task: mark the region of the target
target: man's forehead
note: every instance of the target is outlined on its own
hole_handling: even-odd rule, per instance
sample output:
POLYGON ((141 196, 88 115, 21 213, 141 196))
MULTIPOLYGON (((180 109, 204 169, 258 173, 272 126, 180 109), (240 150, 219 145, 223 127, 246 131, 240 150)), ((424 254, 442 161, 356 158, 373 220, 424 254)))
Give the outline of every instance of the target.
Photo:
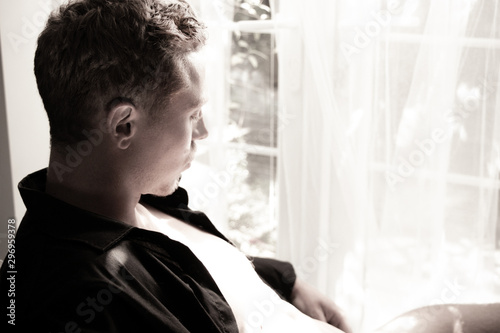
POLYGON ((190 102, 190 107, 194 109, 195 108, 200 108, 205 105, 208 101, 208 97, 206 95, 202 94, 199 98, 193 99, 191 104, 190 102))
POLYGON ((204 105, 207 101, 207 96, 205 93, 205 62, 204 58, 201 53, 196 52, 189 55, 187 60, 186 66, 186 70, 188 78, 188 84, 186 89, 184 89, 184 96, 189 95, 189 106, 193 108, 200 107, 204 105))
POLYGON ((188 111, 200 108, 208 102, 208 96, 205 92, 202 82, 199 80, 192 80, 189 84, 177 93, 173 95, 171 101, 171 105, 176 107, 180 107, 188 111))
POLYGON ((191 79, 191 81, 198 81, 198 79, 202 85, 205 77, 205 71, 206 61, 203 52, 194 52, 187 56, 187 61, 186 68, 191 79))

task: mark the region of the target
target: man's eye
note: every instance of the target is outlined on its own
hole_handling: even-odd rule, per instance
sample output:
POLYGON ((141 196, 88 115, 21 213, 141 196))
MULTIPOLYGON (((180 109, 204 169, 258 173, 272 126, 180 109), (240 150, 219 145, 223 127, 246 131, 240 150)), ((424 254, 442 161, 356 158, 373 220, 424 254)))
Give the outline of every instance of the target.
POLYGON ((196 113, 191 116, 191 120, 195 121, 199 121, 202 117, 202 113, 200 112, 198 112, 196 113))

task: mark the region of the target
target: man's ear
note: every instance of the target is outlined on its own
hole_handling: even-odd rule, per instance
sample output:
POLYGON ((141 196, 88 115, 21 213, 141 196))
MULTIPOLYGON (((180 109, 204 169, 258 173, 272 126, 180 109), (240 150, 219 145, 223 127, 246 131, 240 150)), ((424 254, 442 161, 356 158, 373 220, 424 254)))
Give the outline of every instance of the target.
POLYGON ((110 133, 116 143, 118 148, 123 149, 128 149, 137 130, 137 122, 139 114, 136 108, 132 105, 128 103, 120 103, 112 108, 108 114, 107 120, 110 133))

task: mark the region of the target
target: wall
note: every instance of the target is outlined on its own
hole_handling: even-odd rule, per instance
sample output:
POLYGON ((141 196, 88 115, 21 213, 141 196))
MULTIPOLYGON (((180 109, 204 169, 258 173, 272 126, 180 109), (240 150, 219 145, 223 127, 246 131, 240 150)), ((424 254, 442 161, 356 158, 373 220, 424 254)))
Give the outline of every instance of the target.
MULTIPOLYGON (((49 128, 46 115, 36 87, 36 83, 33 71, 33 60, 37 37, 46 22, 48 15, 54 4, 51 0, 18 0, 14 1, 0 1, 0 37, 3 85, 4 97, 0 92, 0 115, 5 121, 1 119, 0 136, 2 189, 0 194, 1 206, 0 235, 6 233, 7 227, 7 219, 15 217, 18 223, 25 212, 25 208, 17 189, 17 184, 23 177, 32 172, 47 166, 49 150, 49 128)), ((4 249, 5 242, 0 243, 4 249)))
POLYGON ((0 154, 1 158, 0 163, 0 177, 2 184, 2 190, 0 194, 0 260, 5 256, 7 249, 7 221, 14 217, 14 209, 12 185, 11 171, 11 167, 9 149, 6 109, 3 76, 1 52, 1 44, 0 46, 0 154))

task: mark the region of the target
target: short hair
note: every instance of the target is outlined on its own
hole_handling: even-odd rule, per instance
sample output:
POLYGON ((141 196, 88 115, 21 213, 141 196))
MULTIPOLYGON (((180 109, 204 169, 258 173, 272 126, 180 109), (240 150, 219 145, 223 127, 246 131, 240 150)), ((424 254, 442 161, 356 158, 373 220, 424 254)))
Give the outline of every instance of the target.
POLYGON ((205 26, 197 19, 195 13, 185 0, 170 0, 166 2, 159 0, 78 0, 62 6, 51 14, 45 27, 38 39, 38 46, 35 54, 34 69, 39 92, 49 119, 51 144, 72 144, 84 139, 84 130, 95 126, 100 110, 108 111, 116 101, 126 101, 153 114, 166 107, 171 96, 185 86, 186 76, 183 64, 190 53, 198 51, 206 42, 205 26))

